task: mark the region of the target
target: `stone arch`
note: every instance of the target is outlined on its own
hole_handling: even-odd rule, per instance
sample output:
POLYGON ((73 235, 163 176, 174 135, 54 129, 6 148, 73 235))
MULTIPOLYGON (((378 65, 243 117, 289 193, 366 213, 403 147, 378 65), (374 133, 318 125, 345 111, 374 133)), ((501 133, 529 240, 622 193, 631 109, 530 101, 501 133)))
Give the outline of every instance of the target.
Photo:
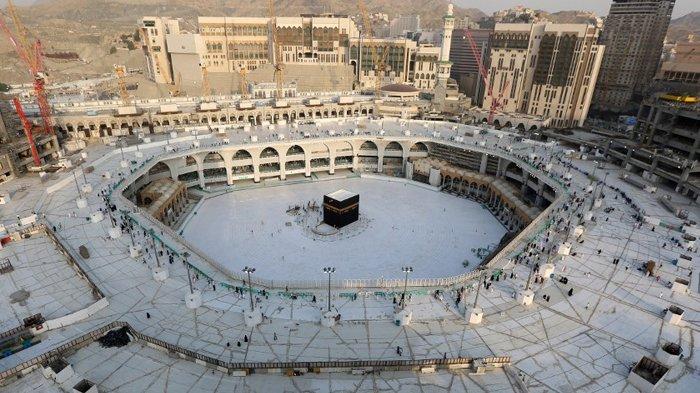
POLYGON ((339 143, 338 144, 335 149, 335 155, 338 156, 352 156, 354 150, 352 144, 347 141, 343 141, 339 143))
POLYGON ((271 147, 266 147, 266 148, 262 150, 260 154, 260 158, 280 157, 278 152, 275 148, 271 147))
POLYGON ((410 151, 413 152, 428 152, 428 148, 426 144, 422 142, 417 142, 411 146, 410 151))
POLYGON ((386 145, 386 146, 384 150, 387 151, 403 151, 403 147, 397 142, 395 141, 393 141, 386 145))
POLYGON ((299 145, 294 145, 290 147, 289 147, 286 153, 286 156, 294 155, 299 154, 305 154, 305 150, 299 145))
POLYGON ((243 149, 239 150, 237 150, 233 156, 234 161, 235 160, 244 159, 252 159, 252 155, 247 150, 243 149))
POLYGON ((371 141, 364 141, 360 147, 360 150, 378 150, 376 143, 375 143, 371 141))
POLYGON ((154 175, 166 172, 170 173, 170 168, 168 165, 161 161, 159 161, 159 162, 149 169, 148 174, 150 175, 154 175))
POLYGON ((203 162, 206 163, 210 163, 223 162, 224 160, 223 156, 217 152, 209 152, 204 158, 203 162))
POLYGON ((185 164, 186 166, 197 165, 197 161, 194 156, 186 156, 185 159, 185 164))

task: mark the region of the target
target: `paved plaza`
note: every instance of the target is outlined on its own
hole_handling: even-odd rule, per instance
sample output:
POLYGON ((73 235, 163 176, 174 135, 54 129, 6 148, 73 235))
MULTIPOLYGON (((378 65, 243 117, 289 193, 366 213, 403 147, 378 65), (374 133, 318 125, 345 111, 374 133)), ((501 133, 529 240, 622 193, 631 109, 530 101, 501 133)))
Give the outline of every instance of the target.
MULTIPOLYGON (((394 288, 336 288, 331 291, 332 306, 343 317, 330 329, 319 324, 327 299, 326 288, 295 290, 272 288, 255 294, 265 320, 252 329, 245 324, 242 312, 250 307, 247 295, 234 289, 243 285, 202 256, 193 254, 189 261, 201 274, 194 276, 194 287, 202 291, 203 305, 193 310, 184 306, 188 287, 187 271, 179 256, 171 263, 164 257, 156 261, 152 252, 136 259, 129 257, 130 235, 112 239, 110 218, 93 224, 89 215, 106 206, 99 192, 111 188, 127 170, 120 166, 120 153, 88 147, 88 164, 95 168, 87 177, 94 190, 87 195, 89 206, 80 210, 75 203, 78 195, 71 171, 60 171, 43 183, 34 178, 0 185, 0 190, 15 194, 14 205, 0 207, 0 219, 9 228, 21 216, 36 212, 40 223, 56 229, 57 239, 75 256, 82 245, 89 251, 89 258, 78 258, 79 267, 103 293, 109 304, 93 314, 58 329, 42 333, 41 342, 0 360, 1 373, 117 320, 128 324, 138 333, 223 362, 249 362, 434 359, 468 357, 510 356, 511 365, 478 376, 462 370, 439 370, 432 375, 401 371, 376 374, 324 373, 295 376, 260 374, 239 377, 155 350, 138 341, 119 348, 102 348, 96 342, 64 356, 78 374, 96 383, 102 391, 370 391, 431 392, 435 391, 636 392, 627 381, 630 367, 644 356, 653 357, 660 345, 676 342, 683 350, 683 358, 672 366, 656 390, 660 392, 694 392, 700 382, 698 352, 699 312, 697 253, 692 253, 695 269, 680 268, 674 262, 683 251, 672 239, 678 239, 677 220, 659 206, 656 197, 616 179, 620 169, 607 163, 596 172, 609 172, 601 206, 592 210, 595 220, 585 222, 585 233, 579 240, 554 227, 532 233, 525 242, 533 246, 500 265, 504 274, 479 291, 479 305, 484 311, 484 321, 470 326, 466 318, 476 295, 477 280, 444 287, 410 288, 408 306, 413 312, 413 322, 406 327, 394 324, 394 300, 401 290, 394 288), (547 262, 549 256, 536 250, 556 247, 566 240, 573 242, 570 255, 556 259, 554 277, 533 284, 534 304, 522 306, 514 296, 524 289, 534 264, 547 262), (664 321, 664 312, 672 304, 686 311, 679 326, 664 321), (670 225, 653 225, 637 220, 642 209, 670 225), (155 281, 151 270, 161 262, 170 274, 164 282, 155 281), (650 260, 658 261, 657 277, 644 275, 642 264, 650 260), (671 292, 675 278, 690 280, 687 293, 671 292), (465 296, 460 303, 456 298, 463 285, 465 296), (632 198, 628 202, 613 186, 632 198)), ((385 226, 358 236, 375 236, 378 244, 357 253, 371 253, 390 241, 393 216, 401 231, 423 216, 416 239, 439 246, 430 249, 409 237, 400 240, 412 252, 429 261, 446 260, 443 267, 421 270, 428 278, 461 272, 460 258, 468 258, 474 245, 498 241, 504 230, 487 211, 474 202, 429 190, 419 190, 421 197, 404 201, 405 195, 390 188, 382 195, 400 202, 384 211, 381 218, 368 185, 382 180, 346 179, 341 187, 333 185, 337 180, 236 191, 211 199, 226 204, 249 206, 252 216, 242 215, 234 208, 215 218, 204 203, 185 227, 185 238, 197 244, 196 236, 211 238, 218 247, 196 246, 219 261, 232 246, 243 264, 257 257, 270 262, 284 253, 286 245, 274 249, 271 233, 284 228, 285 206, 337 188, 356 188, 375 223, 386 222, 385 226), (264 242, 258 250, 239 246, 255 242, 247 233, 232 241, 230 228, 220 231, 221 239, 196 228, 210 221, 230 219, 237 229, 247 221, 264 221, 264 242), (428 228, 426 212, 414 208, 424 196, 440 207, 429 212, 443 222, 428 228), (271 190, 269 214, 244 203, 271 190), (485 234, 477 241, 469 234, 475 230, 485 234)), ((95 302, 87 285, 41 235, 8 244, 0 255, 18 260, 15 271, 1 275, 0 313, 2 330, 18 325, 21 319, 40 311, 48 320, 68 315, 95 302), (27 307, 12 304, 8 294, 23 288, 31 293, 27 307)), ((373 136, 403 136, 408 127, 413 135, 495 151, 511 143, 513 156, 525 165, 531 152, 552 164, 552 177, 570 172, 573 180, 562 197, 567 209, 553 209, 548 219, 573 219, 587 211, 591 200, 583 192, 594 169, 592 161, 562 158, 562 148, 515 142, 511 136, 477 135, 460 142, 450 141, 464 132, 448 124, 380 122, 363 121, 363 130, 373 136)), ((153 250, 152 242, 143 229, 153 228, 160 241, 156 250, 186 250, 177 233, 161 229, 140 213, 132 213, 137 223, 133 241, 153 250)), ((37 370, 0 386, 1 392, 60 391, 37 370)), ((155 142, 124 153, 133 169, 165 150, 155 142)), ((284 131, 292 139, 308 131, 324 135, 328 127, 350 135, 356 124, 327 123, 284 131)), ((308 254, 312 268, 269 271, 277 277, 319 275, 320 258, 308 254)), ((406 262, 422 269, 417 260, 396 259, 396 264, 371 271, 388 275, 406 262)), ((673 197, 698 221, 699 207, 679 195, 673 197)), ((169 143, 181 149, 190 149, 192 141, 184 136, 169 143)), ((229 136, 231 143, 243 143, 250 135, 234 131, 229 136)), ((314 242, 299 235, 279 239, 275 242, 314 242)), ((255 129, 260 141, 273 138, 273 130, 255 129)), ((200 136, 203 147, 222 143, 206 135, 200 136)), ((354 266, 360 279, 371 264, 354 266)), ((352 239, 344 239, 348 247, 358 248, 352 239)), ((410 187, 391 182, 386 187, 410 187)), ((241 270, 236 260, 231 270, 241 270)))
POLYGON ((210 256, 237 271, 248 265, 255 265, 259 275, 271 279, 301 279, 323 275, 322 268, 329 265, 337 267, 335 278, 400 277, 402 266, 414 266, 416 277, 437 277, 458 275, 474 268, 481 260, 473 250, 482 247, 496 248, 506 229, 479 203, 411 184, 364 178, 350 178, 289 185, 279 184, 275 186, 236 191, 206 199, 184 226, 183 236, 210 256), (324 236, 314 235, 313 230, 323 218, 322 210, 323 196, 338 189, 347 189, 360 194, 360 221, 342 229, 337 235, 324 236), (296 205, 302 207, 300 214, 288 214, 287 210, 296 205), (318 207, 318 212, 307 208, 309 202, 318 207), (463 266, 464 260, 471 261, 470 266, 463 266))

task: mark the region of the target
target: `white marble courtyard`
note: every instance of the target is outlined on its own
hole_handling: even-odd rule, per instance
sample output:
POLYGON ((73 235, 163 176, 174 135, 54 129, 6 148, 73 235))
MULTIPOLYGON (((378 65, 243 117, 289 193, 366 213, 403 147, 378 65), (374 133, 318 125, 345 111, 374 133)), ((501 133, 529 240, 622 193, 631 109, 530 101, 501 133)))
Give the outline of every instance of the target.
MULTIPOLYGON (((338 325, 327 329, 318 323, 326 299, 325 290, 309 290, 319 301, 313 302, 309 296, 290 297, 282 290, 271 290, 268 297, 260 296, 260 306, 267 319, 252 329, 245 325, 242 312, 248 307, 248 298, 198 279, 194 286, 203 291, 204 305, 194 311, 185 307, 184 297, 188 290, 186 271, 179 261, 168 266, 170 277, 161 283, 152 279, 153 258, 133 260, 128 253, 129 235, 111 240, 108 220, 93 224, 85 218, 103 203, 95 191, 87 196, 91 208, 77 209, 72 181, 49 195, 45 189, 72 175, 64 170, 43 184, 34 178, 0 186, 15 197, 11 204, 0 207, 0 221, 10 227, 17 216, 35 211, 51 225, 55 225, 63 245, 75 252, 83 244, 90 250, 91 258, 77 261, 108 299, 110 305, 93 315, 59 329, 43 332, 39 344, 0 360, 0 373, 114 321, 126 321, 138 332, 226 362, 373 360, 511 356, 512 364, 505 369, 476 376, 464 371, 444 371, 425 375, 405 372, 365 375, 310 373, 303 376, 266 375, 234 376, 133 343, 121 348, 104 349, 95 343, 65 356, 79 374, 95 382, 101 391, 142 392, 313 391, 426 391, 637 392, 627 381, 630 366, 644 356, 653 357, 660 346, 668 342, 679 344, 685 356, 668 371, 657 392, 694 392, 700 381, 698 356, 699 310, 697 253, 693 253, 693 269, 679 268, 673 262, 683 250, 671 242, 679 233, 671 228, 636 223, 634 209, 607 186, 601 208, 592 210, 597 222, 589 222, 580 243, 573 240, 572 255, 556 262, 554 277, 567 276, 567 285, 555 279, 534 284, 535 300, 530 307, 521 306, 512 295, 524 288, 528 273, 539 257, 509 267, 516 277, 494 282, 489 290, 481 291, 479 304, 485 311, 481 325, 467 324, 463 304, 456 306, 453 288, 446 288, 442 299, 432 296, 434 288, 414 291, 409 305, 415 314, 412 325, 399 327, 393 323, 393 307, 390 290, 333 290, 331 301, 343 316, 338 325), (681 325, 672 325, 663 319, 663 311, 673 304, 686 310, 681 325), (659 261, 658 280, 637 270, 647 260, 659 261), (681 276, 691 282, 687 293, 672 292, 668 284, 681 276), (403 348, 402 356, 397 355, 396 346, 403 348)), ((0 326, 10 328, 37 311, 53 319, 76 311, 92 301, 86 283, 68 268, 56 266, 64 260, 39 238, 24 239, 0 250, 0 258, 8 258, 20 268, 0 276, 3 286, 0 301, 0 326), (4 285, 13 285, 11 292, 24 288, 38 297, 23 305, 11 303, 4 285)), ((106 148, 89 147, 89 163, 97 169, 87 178, 97 192, 115 180, 102 178, 103 171, 120 172, 119 154, 105 155, 106 148)), ((619 169, 607 164, 608 182, 633 196, 636 205, 671 223, 677 221, 657 205, 656 197, 615 180, 619 169)), ((0 385, 0 392, 59 391, 60 387, 36 372, 0 385)), ((520 154, 535 152, 551 160, 555 173, 568 171, 554 156, 562 149, 522 144, 513 149, 520 154)), ((144 158, 128 151, 128 159, 139 162, 163 152, 162 147, 141 145, 144 158)), ((579 193, 590 182, 584 174, 574 169, 571 191, 579 193)), ((504 141, 490 135, 464 139, 467 145, 483 141, 488 149, 504 141)), ((564 234, 551 232, 548 243, 540 233, 534 241, 547 246, 559 245, 564 234)), ((680 196, 673 196, 698 220, 698 207, 680 196)), ((386 121, 385 135, 400 135, 403 127, 386 121)), ((572 165, 591 173, 591 162, 573 159, 572 165)), ((449 195, 434 194, 446 203, 470 204, 449 195)), ((449 126, 437 126, 446 140, 458 133, 449 126)), ((192 257, 192 263, 205 269, 206 262, 192 257)), ((225 280, 221 273, 209 268, 216 280, 225 280)), ((474 292, 468 289, 465 302, 473 302, 474 292)), ((163 236, 169 244, 178 244, 167 232, 163 236)), ((370 124, 367 129, 376 134, 378 125, 370 124)), ((299 189, 317 184, 298 184, 299 189)), ((176 142, 185 148, 189 141, 176 142)))
POLYGON ((437 277, 458 275, 473 269, 482 260, 471 250, 481 247, 495 247, 505 233, 505 228, 479 203, 415 185, 370 178, 351 178, 287 185, 281 183, 271 186, 235 191, 206 199, 189 219, 183 231, 183 237, 231 270, 238 271, 248 265, 256 267, 258 275, 272 280, 300 280, 316 276, 323 278, 323 266, 336 266, 335 278, 396 278, 402 276, 401 266, 414 266, 414 277, 437 277), (342 229, 340 234, 335 236, 312 236, 311 229, 306 227, 322 220, 322 206, 318 212, 308 212, 314 217, 307 219, 286 213, 291 205, 305 205, 310 201, 321 207, 323 195, 339 189, 347 189, 360 194, 360 221, 342 229), (463 260, 470 260, 470 267, 463 267, 463 260))

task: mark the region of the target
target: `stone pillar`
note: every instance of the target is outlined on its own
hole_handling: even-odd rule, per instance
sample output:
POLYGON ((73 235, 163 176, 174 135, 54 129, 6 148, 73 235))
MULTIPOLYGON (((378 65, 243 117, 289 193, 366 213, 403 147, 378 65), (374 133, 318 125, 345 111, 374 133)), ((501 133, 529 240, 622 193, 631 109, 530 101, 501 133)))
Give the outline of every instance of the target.
POLYGON ((383 171, 383 164, 384 152, 381 150, 379 150, 378 153, 377 169, 377 173, 382 173, 383 171))
POLYGON ((197 171, 199 184, 202 189, 203 187, 204 189, 205 185, 203 170, 203 166, 202 164, 198 162, 197 165, 197 171))
POLYGON ((311 162, 310 158, 306 158, 305 161, 305 175, 306 177, 310 177, 311 175, 311 162))
POLYGON ((280 171, 280 179, 282 180, 286 180, 286 163, 285 158, 280 157, 280 163, 279 161, 280 171))
POLYGON ((253 168, 254 182, 256 183, 260 182, 260 167, 259 169, 260 163, 259 158, 253 157, 253 168))
POLYGON ((485 174, 486 172, 488 157, 488 155, 486 154, 482 154, 479 172, 481 174, 485 174))
POLYGON ((333 175, 335 172, 335 156, 334 154, 330 154, 329 170, 329 174, 333 175))

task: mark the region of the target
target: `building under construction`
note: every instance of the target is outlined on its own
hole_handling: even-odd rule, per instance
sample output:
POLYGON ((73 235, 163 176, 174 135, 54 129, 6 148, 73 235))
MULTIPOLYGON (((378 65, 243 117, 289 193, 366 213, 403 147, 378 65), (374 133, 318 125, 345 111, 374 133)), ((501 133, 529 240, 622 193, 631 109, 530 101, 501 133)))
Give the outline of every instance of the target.
MULTIPOLYGON (((59 147, 58 141, 55 135, 35 132, 33 137, 40 165, 36 166, 31 146, 20 127, 16 130, 10 122, 6 123, 0 111, 0 184, 17 177, 22 174, 31 171, 36 171, 55 161, 58 157, 59 147)), ((35 127, 35 131, 40 130, 35 127)))

